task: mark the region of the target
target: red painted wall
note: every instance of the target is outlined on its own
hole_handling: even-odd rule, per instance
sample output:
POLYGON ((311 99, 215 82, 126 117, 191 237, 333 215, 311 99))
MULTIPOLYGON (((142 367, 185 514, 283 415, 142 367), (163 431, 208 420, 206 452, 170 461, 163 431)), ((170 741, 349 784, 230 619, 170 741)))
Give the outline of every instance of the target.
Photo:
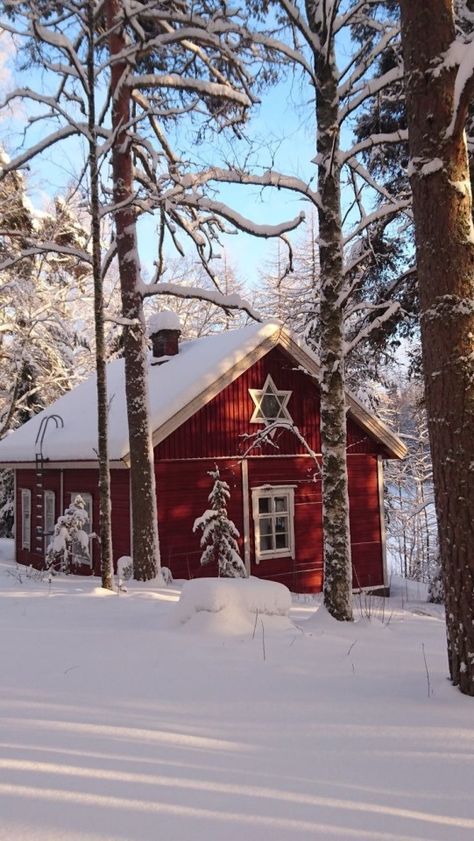
MULTIPOLYGON (((36 551, 34 535, 35 521, 35 505, 36 477, 35 470, 17 470, 16 525, 17 559, 19 563, 30 564, 37 568, 43 568, 44 555, 36 551), (31 544, 31 552, 21 549, 21 488, 29 489, 31 493, 32 517, 31 544)), ((61 470, 46 468, 43 475, 43 490, 52 490, 55 494, 55 502, 56 520, 69 504, 73 493, 90 493, 92 497, 92 530, 99 533, 99 500, 98 471, 90 469, 63 469, 63 497, 61 501, 61 470)), ((130 554, 129 470, 111 470, 112 521, 113 529, 114 554, 115 560, 121 555, 130 554)), ((100 549, 98 540, 92 540, 92 556, 94 569, 98 574, 100 570, 100 549)), ((85 566, 78 570, 83 574, 90 574, 90 568, 85 566)))
MULTIPOLYGON (((319 389, 317 383, 305 373, 297 369, 295 361, 281 348, 274 348, 265 356, 183 424, 156 448, 156 459, 181 459, 241 456, 248 445, 242 436, 255 434, 262 428, 262 424, 251 424, 250 419, 255 407, 249 393, 250 388, 262 388, 266 378, 269 373, 278 389, 292 391, 287 407, 294 422, 314 452, 320 452, 319 417, 319 389)), ((351 453, 383 453, 382 448, 349 419, 348 426, 348 442, 351 453)), ((290 431, 277 431, 275 438, 281 454, 305 454, 305 449, 290 431)), ((253 455, 274 455, 276 450, 270 445, 265 445, 259 450, 254 450, 253 455)))

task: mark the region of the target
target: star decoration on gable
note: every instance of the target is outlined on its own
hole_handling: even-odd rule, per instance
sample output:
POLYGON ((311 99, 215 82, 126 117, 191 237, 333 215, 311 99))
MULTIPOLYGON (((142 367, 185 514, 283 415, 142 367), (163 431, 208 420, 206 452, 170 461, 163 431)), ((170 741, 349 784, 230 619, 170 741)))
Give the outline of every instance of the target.
POLYGON ((279 390, 276 386, 270 375, 268 375, 262 389, 249 389, 250 395, 255 407, 250 422, 268 425, 280 419, 292 422, 291 416, 286 407, 293 391, 279 390))

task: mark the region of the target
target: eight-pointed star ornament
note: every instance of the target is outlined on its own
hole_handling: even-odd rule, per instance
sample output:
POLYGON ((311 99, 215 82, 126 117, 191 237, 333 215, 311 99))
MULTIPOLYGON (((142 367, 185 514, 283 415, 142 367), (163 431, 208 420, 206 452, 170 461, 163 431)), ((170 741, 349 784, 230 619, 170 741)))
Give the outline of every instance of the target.
POLYGON ((277 388, 270 375, 268 375, 262 389, 249 389, 250 396, 255 406, 250 422, 268 425, 279 419, 286 420, 292 422, 292 418, 286 407, 293 391, 280 390, 277 388))

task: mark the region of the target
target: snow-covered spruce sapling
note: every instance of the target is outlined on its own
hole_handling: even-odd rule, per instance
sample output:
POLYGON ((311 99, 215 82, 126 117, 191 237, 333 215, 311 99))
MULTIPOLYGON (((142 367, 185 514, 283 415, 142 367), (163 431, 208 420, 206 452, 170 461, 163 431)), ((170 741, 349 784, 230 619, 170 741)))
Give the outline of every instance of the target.
POLYGON ((133 576, 133 559, 129 556, 121 556, 117 562, 117 579, 118 577, 117 596, 122 592, 127 592, 127 583, 133 576))
POLYGON ((90 535, 85 531, 85 527, 89 521, 89 516, 82 497, 78 494, 72 503, 58 519, 56 523, 51 541, 48 546, 45 557, 45 567, 52 572, 62 572, 69 573, 74 562, 75 553, 80 555, 86 563, 90 563, 89 540, 90 535))
POLYGON ((211 505, 201 516, 194 521, 193 533, 200 529, 202 533, 200 545, 203 550, 201 557, 201 564, 205 565, 212 562, 218 563, 218 576, 232 578, 247 578, 247 572, 244 564, 240 556, 237 540, 239 533, 234 523, 229 519, 227 511, 227 502, 231 496, 228 483, 220 479, 220 474, 217 465, 214 470, 207 472, 215 482, 208 498, 211 505))

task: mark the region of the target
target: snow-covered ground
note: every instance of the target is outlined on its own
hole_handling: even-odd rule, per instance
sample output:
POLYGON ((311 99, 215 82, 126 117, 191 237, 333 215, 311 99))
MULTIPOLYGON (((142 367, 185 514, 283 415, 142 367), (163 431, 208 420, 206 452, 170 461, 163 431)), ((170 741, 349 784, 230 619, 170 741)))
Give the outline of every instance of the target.
MULTIPOLYGON (((128 594, 105 594, 96 580, 73 577, 54 579, 51 586, 5 560, 0 567, 0 841, 268 841, 323 839, 466 841, 474 837, 474 702, 451 687, 447 677, 444 624, 440 610, 416 600, 419 594, 400 585, 389 603, 373 600, 361 605, 372 617, 344 627, 315 610, 317 602, 295 598, 289 619, 263 616, 245 633, 219 610, 208 624, 172 619, 181 587, 130 584, 128 594)), ((0 546, 5 558, 9 547, 4 540, 0 546)))

